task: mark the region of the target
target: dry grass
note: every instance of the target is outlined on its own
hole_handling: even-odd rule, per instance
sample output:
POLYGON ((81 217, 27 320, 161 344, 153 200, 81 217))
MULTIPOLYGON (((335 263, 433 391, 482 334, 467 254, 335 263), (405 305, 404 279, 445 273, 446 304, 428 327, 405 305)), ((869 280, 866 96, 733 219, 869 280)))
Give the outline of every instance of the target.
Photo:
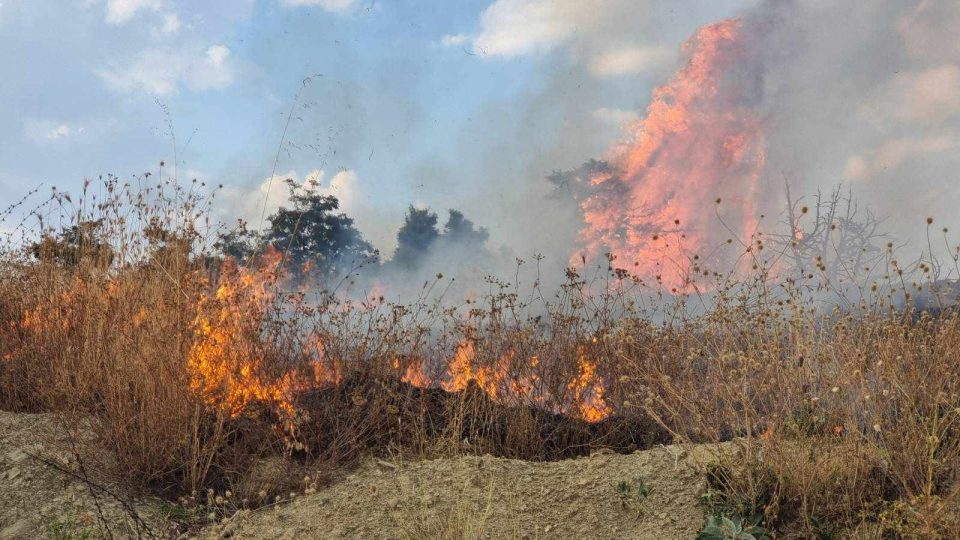
MULTIPOLYGON (((405 540, 430 539, 435 540, 479 540, 487 537, 486 529, 493 510, 495 485, 490 481, 482 490, 484 496, 479 500, 466 494, 474 487, 469 485, 462 486, 453 500, 436 501, 424 498, 421 489, 411 485, 402 485, 398 494, 402 500, 412 502, 393 511, 391 515, 399 537, 405 540)), ((430 483, 431 479, 420 479, 421 483, 430 483)))
MULTIPOLYGON (((920 537, 960 537, 960 432, 960 318, 952 313, 914 315, 885 309, 897 285, 904 296, 910 287, 896 270, 885 295, 862 288, 864 300, 833 311, 811 311, 811 291, 790 283, 774 285, 761 264, 756 278, 735 283, 716 280, 710 306, 693 315, 682 304, 648 304, 623 273, 611 269, 596 288, 571 269, 567 285, 548 303, 539 290, 523 298, 506 283, 478 302, 451 307, 427 301, 406 305, 354 301, 290 287, 275 255, 239 263, 212 256, 204 223, 207 200, 171 185, 136 190, 112 183, 99 201, 58 199, 76 233, 70 242, 48 229, 33 251, 6 248, 0 267, 0 408, 25 411, 54 410, 88 415, 118 474, 143 487, 180 494, 230 489, 237 500, 262 501, 267 482, 250 480, 265 458, 288 455, 301 463, 343 466, 370 452, 427 455, 486 452, 528 459, 553 459, 606 442, 592 431, 570 431, 550 412, 594 422, 611 414, 644 445, 668 437, 693 442, 743 439, 748 449, 742 462, 716 464, 710 503, 719 511, 744 515, 762 511, 769 527, 802 537, 866 530, 920 537), (83 228, 98 222, 96 237, 83 228)), ((468 537, 482 529, 482 519, 467 519, 455 506, 434 537, 468 537)), ((280 481, 268 489, 283 493, 291 488, 280 481)), ((423 533, 412 519, 413 535, 423 533)))

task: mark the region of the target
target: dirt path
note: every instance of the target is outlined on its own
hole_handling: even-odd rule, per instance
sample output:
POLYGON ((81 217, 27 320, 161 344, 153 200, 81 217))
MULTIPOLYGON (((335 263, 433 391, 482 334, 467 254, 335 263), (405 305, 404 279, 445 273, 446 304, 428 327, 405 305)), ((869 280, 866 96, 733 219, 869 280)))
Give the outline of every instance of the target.
POLYGON ((292 539, 297 538, 519 538, 524 539, 573 538, 617 539, 628 538, 670 539, 695 537, 703 522, 703 511, 698 501, 705 487, 702 467, 719 453, 733 451, 731 446, 702 446, 683 450, 677 447, 659 448, 630 455, 597 455, 587 458, 549 463, 535 463, 489 457, 430 460, 411 463, 372 461, 341 482, 312 494, 295 497, 293 502, 250 512, 242 512, 206 532, 207 537, 228 536, 236 538, 292 539), (642 482, 650 492, 646 498, 628 497, 625 505, 616 486, 621 481, 631 482, 633 494, 642 482))

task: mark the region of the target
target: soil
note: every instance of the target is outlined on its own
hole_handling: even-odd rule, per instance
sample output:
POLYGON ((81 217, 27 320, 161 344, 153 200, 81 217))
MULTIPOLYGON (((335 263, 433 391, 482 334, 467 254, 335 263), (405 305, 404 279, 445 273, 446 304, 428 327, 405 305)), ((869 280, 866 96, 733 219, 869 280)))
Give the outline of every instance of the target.
MULTIPOLYGON (((704 513, 699 499, 706 487, 703 468, 721 454, 737 452, 733 443, 721 445, 665 446, 623 455, 598 450, 591 456, 551 462, 533 462, 481 456, 414 461, 371 459, 334 484, 285 497, 280 502, 257 510, 245 510, 192 534, 204 538, 292 539, 297 538, 531 538, 694 538, 703 524, 704 513), (622 480, 631 484, 631 494, 623 498, 616 487, 622 480), (646 497, 635 496, 641 483, 649 493, 646 497)), ((80 468, 59 419, 52 415, 0 413, 0 538, 100 538, 104 523, 116 538, 147 536, 145 526, 158 538, 187 538, 170 519, 172 505, 153 498, 135 498, 121 486, 80 468), (81 480, 85 472, 92 482, 81 480)))
POLYGON ((662 447, 626 455, 603 453, 581 458, 554 462, 529 462, 484 456, 410 462, 373 460, 338 483, 312 494, 297 496, 290 502, 254 511, 243 511, 204 532, 207 537, 282 539, 305 538, 455 538, 464 537, 537 539, 558 538, 620 539, 625 538, 653 539, 694 538, 703 525, 704 513, 699 500, 706 487, 703 468, 720 454, 736 451, 732 445, 686 447, 662 447), (624 502, 617 490, 619 481, 632 482, 634 493, 641 480, 649 490, 647 498, 629 497, 624 502))
POLYGON ((51 414, 17 414, 0 411, 0 539, 67 538, 99 538, 105 525, 116 538, 145 536, 149 531, 156 535, 168 535, 170 530, 161 510, 164 506, 159 500, 137 499, 120 486, 87 469, 76 459, 75 445, 67 434, 72 431, 83 433, 83 429, 66 430, 62 418, 51 414))

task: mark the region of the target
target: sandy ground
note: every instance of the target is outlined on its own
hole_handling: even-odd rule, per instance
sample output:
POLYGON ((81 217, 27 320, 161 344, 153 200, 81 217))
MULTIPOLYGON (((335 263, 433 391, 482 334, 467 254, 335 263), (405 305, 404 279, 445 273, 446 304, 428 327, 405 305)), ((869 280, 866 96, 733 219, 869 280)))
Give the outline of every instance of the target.
POLYGON ((144 534, 143 523, 139 526, 133 515, 138 515, 155 535, 169 535, 166 522, 161 516, 159 501, 139 501, 126 508, 121 501, 132 500, 122 487, 108 481, 94 478, 93 483, 82 481, 83 472, 60 420, 53 415, 14 414, 0 411, 0 539, 67 538, 100 538, 101 524, 106 523, 113 535, 119 538, 135 538, 144 534))
POLYGON ((530 539, 565 538, 618 539, 629 538, 652 539, 694 538, 701 528, 704 516, 699 500, 706 486, 702 471, 705 464, 714 460, 717 453, 734 451, 728 446, 664 447, 627 455, 602 454, 580 459, 548 463, 534 463, 483 456, 409 462, 372 461, 342 481, 316 493, 295 498, 292 502, 251 512, 242 512, 205 532, 208 537, 283 539, 304 538, 507 538, 530 539), (633 497, 624 503, 616 487, 620 481, 646 484, 650 494, 644 499, 633 497))
MULTIPOLYGON (((482 456, 404 462, 400 460, 370 460, 337 483, 259 510, 242 511, 197 533, 202 538, 287 539, 301 538, 338 539, 514 538, 665 539, 694 538, 704 522, 699 499, 705 488, 704 465, 735 449, 730 446, 662 447, 627 455, 600 452, 589 457, 557 462, 537 463, 482 456), (616 486, 622 481, 631 484, 631 496, 622 497, 616 486), (641 484, 649 493, 645 498, 634 495, 641 484)), ((115 538, 151 537, 132 515, 132 508, 157 538, 184 538, 164 516, 172 506, 156 499, 138 500, 129 507, 117 499, 130 500, 123 487, 100 479, 95 487, 77 477, 80 471, 59 421, 55 416, 0 413, 0 539, 55 538, 100 538, 104 522, 115 538)))

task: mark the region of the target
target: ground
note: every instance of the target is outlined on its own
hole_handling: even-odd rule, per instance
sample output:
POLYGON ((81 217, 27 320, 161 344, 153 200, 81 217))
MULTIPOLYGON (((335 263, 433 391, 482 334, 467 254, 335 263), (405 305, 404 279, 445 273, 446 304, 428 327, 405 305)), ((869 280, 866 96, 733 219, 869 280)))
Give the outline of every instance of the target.
MULTIPOLYGON (((371 459, 339 481, 317 490, 310 489, 258 510, 243 511, 192 534, 205 538, 463 538, 693 538, 704 522, 700 497, 705 488, 704 465, 733 448, 728 446, 660 447, 627 455, 599 452, 589 457, 549 463, 538 463, 480 456, 415 461, 371 459), (631 487, 629 493, 617 488, 622 481, 631 487)), ((78 468, 63 437, 58 437, 58 421, 54 416, 0 413, 0 538, 96 538, 101 515, 118 537, 136 536, 136 524, 131 512, 115 498, 90 486, 71 473, 78 468)), ((166 519, 170 505, 156 499, 143 499, 133 505, 136 512, 160 537, 179 534, 166 519)), ((103 484, 115 494, 123 493, 121 486, 103 484)))
POLYGON ((78 462, 62 418, 52 415, 16 414, 0 411, 0 539, 67 538, 99 538, 100 523, 107 523, 116 537, 136 537, 138 529, 142 532, 148 529, 159 536, 169 534, 163 510, 168 506, 158 499, 144 499, 137 502, 120 486, 93 473, 88 475, 78 462), (91 483, 80 479, 86 476, 94 477, 91 483), (135 515, 144 522, 138 522, 135 515))

